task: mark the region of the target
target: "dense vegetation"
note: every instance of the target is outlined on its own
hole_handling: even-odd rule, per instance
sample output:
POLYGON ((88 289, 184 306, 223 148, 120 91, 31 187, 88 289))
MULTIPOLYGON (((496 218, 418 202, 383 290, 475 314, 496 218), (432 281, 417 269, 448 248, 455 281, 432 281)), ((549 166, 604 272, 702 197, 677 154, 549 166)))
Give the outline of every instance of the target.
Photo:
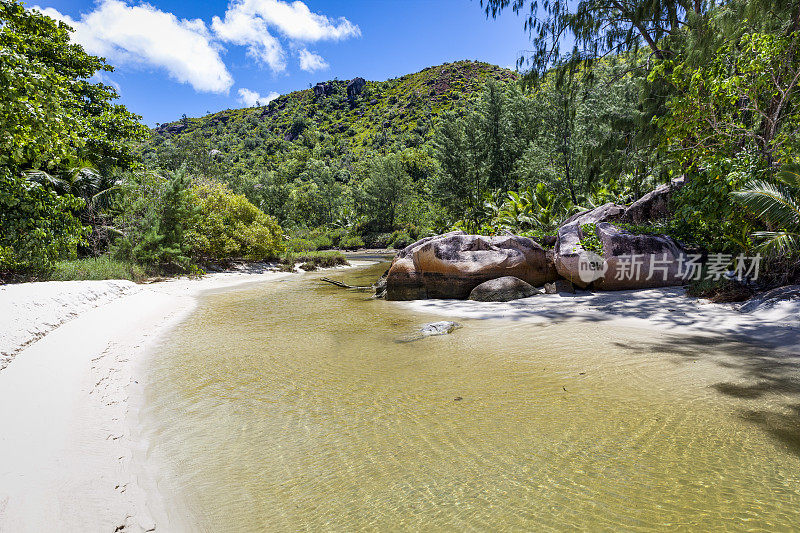
POLYGON ((664 232, 709 251, 732 254, 767 252, 784 282, 794 275, 798 246, 797 152, 800 123, 800 5, 772 0, 709 2, 701 0, 548 2, 539 17, 527 17, 531 4, 522 0, 483 0, 488 17, 510 8, 526 17, 533 50, 518 63, 524 75, 483 63, 462 60, 383 82, 329 81, 257 106, 182 119, 145 132, 134 115, 112 102, 117 96, 112 88, 87 81, 94 72, 111 68, 68 42, 67 27, 24 10, 16 2, 1 0, 2 110, 0 269, 12 273, 47 269, 58 260, 103 254, 153 273, 190 271, 204 264, 235 259, 284 258, 325 264, 329 257, 311 252, 331 248, 402 247, 420 237, 453 228, 482 233, 519 232, 539 238, 549 234, 571 213, 607 202, 629 203, 659 184, 683 175, 687 182, 673 200, 673 218, 639 230, 664 232), (574 37, 575 47, 563 53, 558 47, 568 33, 574 37))

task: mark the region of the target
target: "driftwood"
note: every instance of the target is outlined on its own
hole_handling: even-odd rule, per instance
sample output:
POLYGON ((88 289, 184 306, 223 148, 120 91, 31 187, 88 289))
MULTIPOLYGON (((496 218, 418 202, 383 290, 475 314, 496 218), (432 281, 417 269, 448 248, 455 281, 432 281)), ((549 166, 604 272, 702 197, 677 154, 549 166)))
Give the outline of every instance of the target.
POLYGON ((364 290, 371 290, 374 288, 371 286, 354 286, 346 284, 342 282, 323 277, 321 281, 343 288, 347 289, 364 290))

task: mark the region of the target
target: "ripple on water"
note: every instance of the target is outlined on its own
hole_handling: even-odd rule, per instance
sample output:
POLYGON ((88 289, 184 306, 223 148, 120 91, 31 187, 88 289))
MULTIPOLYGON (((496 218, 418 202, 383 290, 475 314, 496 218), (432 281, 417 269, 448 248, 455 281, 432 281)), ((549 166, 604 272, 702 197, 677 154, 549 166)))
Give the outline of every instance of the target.
MULTIPOLYGON (((522 322, 462 321, 465 327, 450 335, 400 343, 394 341, 441 317, 411 313, 390 302, 367 300, 364 294, 324 287, 311 275, 292 281, 209 295, 153 359, 143 419, 151 444, 150 457, 162 467, 159 484, 179 514, 188 514, 201 531, 298 530, 392 530, 601 529, 800 529, 800 450, 791 446, 791 424, 799 421, 797 367, 784 362, 772 373, 785 373, 782 394, 732 395, 724 392, 753 382, 750 360, 771 357, 750 347, 620 328, 601 323, 536 326, 522 322), (786 423, 775 431, 745 415, 754 412, 786 423)), ((354 285, 377 277, 385 266, 347 273, 354 285)))

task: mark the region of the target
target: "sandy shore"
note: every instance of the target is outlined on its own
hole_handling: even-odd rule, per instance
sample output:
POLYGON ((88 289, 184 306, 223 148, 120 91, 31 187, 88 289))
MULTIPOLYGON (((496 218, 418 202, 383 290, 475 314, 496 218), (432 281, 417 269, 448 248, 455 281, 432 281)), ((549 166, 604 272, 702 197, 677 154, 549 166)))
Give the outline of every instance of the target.
POLYGON ((0 373, 0 532, 78 531, 154 531, 155 522, 132 459, 139 445, 131 435, 136 406, 131 399, 142 395, 136 378, 139 366, 154 342, 195 307, 198 296, 205 291, 284 278, 292 274, 267 271, 259 273, 219 273, 196 279, 183 278, 140 286, 125 281, 31 283, 2 287, 0 294, 0 340, 6 366, 0 373))
MULTIPOLYGON (((179 279, 139 286, 126 282, 66 282, 25 284, 0 288, 0 347, 7 365, 0 375, 0 532, 79 531, 154 531, 179 531, 181 526, 164 522, 165 513, 142 461, 147 445, 136 436, 136 414, 142 395, 141 368, 157 339, 193 310, 202 292, 279 279, 292 274, 267 271, 213 274, 200 279, 179 279)), ((455 301, 397 302, 401 306, 442 316, 538 322, 601 321, 622 325, 679 332, 724 335, 800 353, 799 301, 781 302, 744 314, 728 305, 717 305, 685 297, 681 288, 641 291, 544 295, 502 304, 455 301)))
POLYGON ((719 335, 731 340, 753 343, 779 351, 800 355, 800 300, 766 301, 758 305, 750 305, 747 312, 741 312, 736 304, 715 304, 703 299, 686 297, 684 287, 630 291, 592 292, 579 291, 575 294, 543 294, 506 303, 490 303, 449 300, 424 300, 401 303, 411 309, 455 318, 500 319, 538 323, 579 322, 608 322, 617 325, 685 334, 719 335))

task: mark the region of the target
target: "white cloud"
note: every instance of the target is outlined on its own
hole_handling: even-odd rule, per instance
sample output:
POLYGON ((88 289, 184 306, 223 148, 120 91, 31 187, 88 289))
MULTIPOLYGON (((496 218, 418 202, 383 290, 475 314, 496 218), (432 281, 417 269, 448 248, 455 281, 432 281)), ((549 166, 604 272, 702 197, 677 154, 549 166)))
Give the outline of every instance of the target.
POLYGON ((258 104, 265 105, 280 96, 279 93, 273 91, 265 96, 260 95, 259 93, 245 88, 238 89, 239 98, 239 102, 245 106, 252 107, 258 104))
POLYGON ((221 58, 219 48, 213 43, 211 34, 202 20, 178 19, 174 14, 161 11, 149 4, 130 6, 120 0, 101 0, 92 12, 81 15, 80 20, 74 20, 52 8, 33 7, 51 17, 65 22, 75 29, 72 40, 82 45, 89 53, 106 57, 112 63, 129 63, 150 65, 165 69, 172 78, 180 82, 189 84, 198 91, 226 94, 233 84, 233 79, 221 58))
POLYGON ((300 68, 305 71, 312 72, 319 70, 327 69, 329 65, 321 56, 306 49, 299 50, 300 68))
MULTIPOLYGON (((214 16, 211 27, 219 39, 235 44, 248 46, 248 54, 267 64, 275 71, 283 71, 286 67, 285 51, 277 38, 270 33, 270 27, 290 40, 300 42, 316 42, 326 40, 338 40, 360 36, 360 28, 343 17, 332 19, 324 15, 312 12, 302 1, 287 2, 280 0, 233 0, 229 5, 223 19, 214 16)), ((316 57, 308 65, 317 65, 326 64, 320 56, 306 52, 316 57)), ((301 66, 303 61, 301 51, 301 66)))

